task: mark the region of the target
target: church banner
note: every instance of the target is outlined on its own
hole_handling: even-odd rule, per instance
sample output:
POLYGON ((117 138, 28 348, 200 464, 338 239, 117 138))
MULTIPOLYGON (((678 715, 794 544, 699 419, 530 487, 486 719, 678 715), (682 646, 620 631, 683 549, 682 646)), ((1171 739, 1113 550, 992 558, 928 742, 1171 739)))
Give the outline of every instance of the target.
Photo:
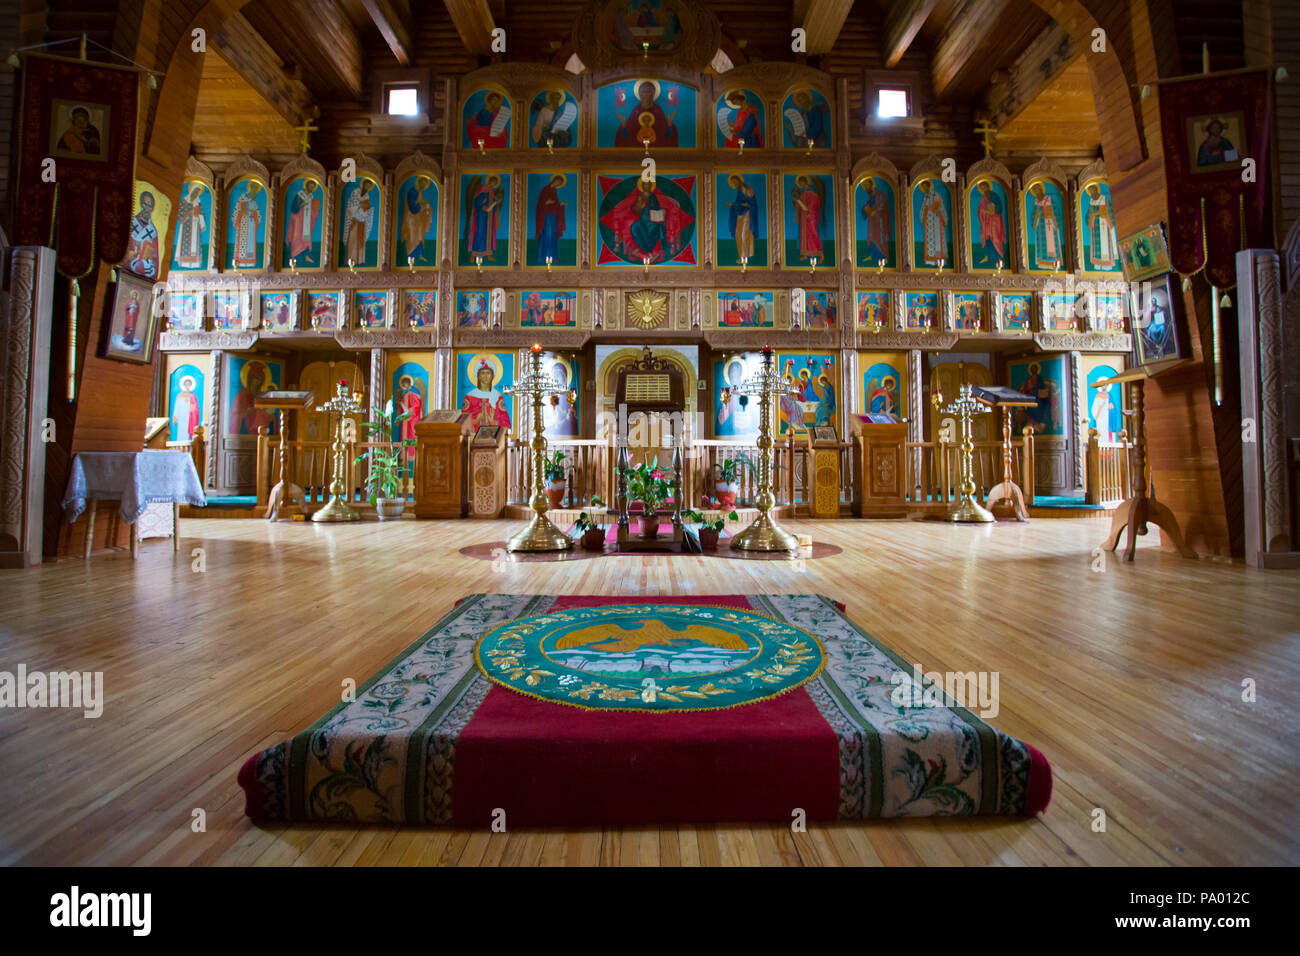
POLYGON ((1272 85, 1268 71, 1261 70, 1167 82, 1160 87, 1161 125, 1165 157, 1170 230, 1169 241, 1172 265, 1181 274, 1195 273, 1204 265, 1207 278, 1217 287, 1230 287, 1236 284, 1235 254, 1239 249, 1257 246, 1274 247, 1270 186, 1271 171, 1268 167, 1272 85))
POLYGON ((121 262, 127 252, 132 214, 138 99, 138 71, 68 58, 29 54, 23 60, 16 242, 23 245, 48 245, 58 250, 57 269, 71 278, 86 274, 94 266, 96 255, 111 263, 121 262))

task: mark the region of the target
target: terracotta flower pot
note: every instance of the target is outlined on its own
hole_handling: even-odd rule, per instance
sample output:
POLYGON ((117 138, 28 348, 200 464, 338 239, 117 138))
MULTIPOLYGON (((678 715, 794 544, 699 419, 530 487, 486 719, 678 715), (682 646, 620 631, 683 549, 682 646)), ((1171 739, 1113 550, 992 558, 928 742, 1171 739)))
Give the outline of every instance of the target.
POLYGON ((638 518, 638 528, 639 532, 643 538, 654 539, 657 535, 659 524, 659 518, 657 514, 651 514, 649 515, 643 515, 638 518))
POLYGON ((584 531, 582 538, 582 545, 584 549, 595 551, 602 550, 604 546, 606 538, 606 531, 602 528, 595 528, 584 531))
POLYGON ((698 532, 699 541, 702 549, 707 550, 716 550, 720 533, 718 529, 701 528, 698 532))
POLYGON ((377 497, 376 502, 376 512, 380 520, 389 520, 401 518, 406 504, 405 498, 389 498, 377 497))
POLYGON ((718 499, 720 510, 729 511, 735 508, 738 497, 738 482, 724 482, 718 481, 715 485, 715 493, 718 499))
POLYGON ((566 491, 567 484, 565 479, 557 481, 548 481, 546 487, 546 492, 552 508, 561 508, 566 491))

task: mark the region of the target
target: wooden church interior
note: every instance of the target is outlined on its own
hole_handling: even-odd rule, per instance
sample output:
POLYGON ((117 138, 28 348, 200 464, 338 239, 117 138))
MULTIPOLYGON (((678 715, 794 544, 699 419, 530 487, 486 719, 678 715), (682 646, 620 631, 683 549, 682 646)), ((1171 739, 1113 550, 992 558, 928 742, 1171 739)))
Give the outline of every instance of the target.
MULTIPOLYGON (((0 727, 9 747, 32 758, 21 773, 0 777, 0 861, 74 864, 1241 864, 1300 862, 1295 801, 1300 609, 1300 13, 1284 0, 0 0, 15 40, 0 70, 0 247, 7 425, 0 439, 0 668, 104 672, 105 714, 11 710, 0 727), (336 704, 340 681, 362 683, 470 594, 600 595, 633 598, 821 594, 905 661, 1002 676, 998 726, 1051 758, 1050 804, 1022 823, 945 817, 790 824, 741 818, 640 823, 558 816, 553 826, 343 829, 246 817, 243 766, 336 704), (30 116, 38 70, 72 62, 120 71, 138 108, 125 180, 131 216, 52 214, 52 184, 23 142, 48 141, 56 162, 81 162, 121 135, 122 110, 30 116), (133 522, 111 494, 94 492, 96 454, 165 453, 186 492, 154 498, 133 522), (1197 168, 1234 169, 1248 156, 1260 171, 1201 212, 1197 168), (674 485, 662 496, 657 537, 643 530, 654 472, 674 485), (1185 84, 1220 82, 1198 113, 1185 84), (207 807, 203 834, 190 829, 190 808, 207 807), (1244 702, 1242 680, 1274 685, 1244 702), (1169 137, 1167 111, 1191 129, 1169 137)), ((71 172, 58 181, 59 209, 96 209, 71 172)))

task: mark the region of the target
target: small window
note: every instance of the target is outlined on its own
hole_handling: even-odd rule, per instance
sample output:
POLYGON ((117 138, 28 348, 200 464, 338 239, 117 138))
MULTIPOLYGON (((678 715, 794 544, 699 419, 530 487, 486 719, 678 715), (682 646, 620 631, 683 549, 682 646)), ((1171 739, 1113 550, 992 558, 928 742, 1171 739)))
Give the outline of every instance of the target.
POLYGON ((414 86, 389 86, 386 90, 386 96, 385 111, 387 115, 400 116, 415 116, 419 114, 419 105, 418 88, 414 86))
POLYGON ((878 93, 877 118, 886 118, 907 117, 909 113, 908 104, 908 92, 903 89, 879 88, 878 93))

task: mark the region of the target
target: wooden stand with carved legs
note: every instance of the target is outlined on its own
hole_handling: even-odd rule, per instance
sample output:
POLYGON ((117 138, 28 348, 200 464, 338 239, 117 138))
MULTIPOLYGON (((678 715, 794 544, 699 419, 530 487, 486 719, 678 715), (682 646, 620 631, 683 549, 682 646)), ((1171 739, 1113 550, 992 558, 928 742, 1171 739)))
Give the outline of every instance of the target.
POLYGON ((1022 490, 1013 478, 1014 448, 1012 437, 1012 406, 1003 406, 1004 419, 1003 426, 1003 480, 989 491, 988 497, 989 509, 997 518, 1014 518, 1020 521, 1029 521, 1029 516, 1022 490))
POLYGON ((1154 524, 1165 532, 1183 557, 1195 559, 1197 555, 1184 541, 1176 518, 1167 506, 1147 495, 1145 465, 1144 382, 1140 378, 1132 381, 1133 393, 1134 444, 1132 465, 1134 495, 1119 506, 1114 515, 1111 528, 1101 546, 1115 552, 1121 535, 1127 530, 1128 536, 1122 559, 1129 562, 1134 559, 1137 536, 1148 534, 1148 524, 1154 524))
POLYGON ((265 516, 268 521, 278 520, 281 507, 295 504, 301 514, 306 515, 306 498, 304 490, 299 486, 289 481, 287 477, 287 448, 289 439, 286 424, 285 408, 278 408, 280 439, 279 455, 280 475, 279 481, 271 490, 265 516))

